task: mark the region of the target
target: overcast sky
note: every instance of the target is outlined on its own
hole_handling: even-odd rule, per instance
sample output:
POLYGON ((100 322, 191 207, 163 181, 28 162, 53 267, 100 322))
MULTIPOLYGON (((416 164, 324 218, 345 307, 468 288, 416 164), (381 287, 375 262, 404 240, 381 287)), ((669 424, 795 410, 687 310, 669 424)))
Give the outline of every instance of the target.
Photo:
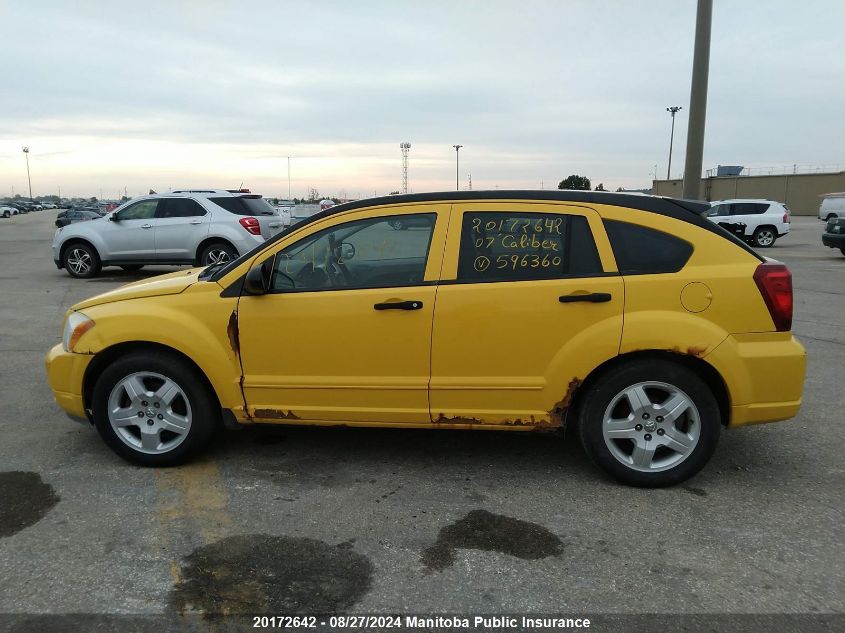
MULTIPOLYGON (((29 145, 33 194, 117 196, 184 186, 249 187, 268 196, 287 195, 287 156, 291 156, 293 196, 302 196, 310 185, 325 195, 365 196, 399 189, 401 181, 400 141, 411 141, 409 184, 413 191, 453 189, 455 185, 455 143, 461 144, 460 185, 465 189, 471 173, 473 189, 555 187, 563 177, 576 172, 610 188, 649 186, 656 164, 659 177, 666 177, 670 122, 666 106, 682 105, 676 121, 673 177, 683 172, 695 15, 695 0, 643 1, 506 1, 206 2, 61 2, 0 0, 0 23, 4 24, 0 64, 0 194, 28 193, 22 145, 29 145)), ((704 166, 845 165, 845 1, 715 0, 704 166)))

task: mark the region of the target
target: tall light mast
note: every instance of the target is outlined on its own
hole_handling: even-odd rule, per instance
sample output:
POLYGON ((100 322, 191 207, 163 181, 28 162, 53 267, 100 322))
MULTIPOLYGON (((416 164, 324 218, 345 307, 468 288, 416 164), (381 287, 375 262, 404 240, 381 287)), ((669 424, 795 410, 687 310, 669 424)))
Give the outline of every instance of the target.
POLYGON ((409 151, 412 145, 408 142, 399 143, 402 154, 402 186, 401 190, 403 194, 408 194, 408 169, 409 151))

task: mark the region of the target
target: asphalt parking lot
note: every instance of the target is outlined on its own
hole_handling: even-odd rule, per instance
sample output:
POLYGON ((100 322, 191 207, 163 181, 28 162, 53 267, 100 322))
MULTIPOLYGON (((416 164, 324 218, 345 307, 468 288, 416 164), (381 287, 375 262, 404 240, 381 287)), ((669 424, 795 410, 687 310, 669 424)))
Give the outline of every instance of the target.
POLYGON ((43 371, 43 354, 59 340, 63 312, 76 301, 171 268, 148 269, 132 274, 111 268, 92 281, 74 280, 53 265, 50 248, 56 211, 42 211, 0 221, 0 495, 0 613, 158 613, 188 609, 293 612, 494 613, 830 613, 845 608, 845 498, 843 416, 845 401, 845 256, 820 244, 822 225, 816 218, 794 218, 793 233, 763 253, 786 262, 794 273, 796 333, 810 354, 803 409, 793 421, 726 432, 710 465, 686 485, 664 490, 636 490, 616 484, 591 465, 576 440, 549 435, 397 430, 281 428, 229 432, 217 439, 205 459, 177 469, 142 469, 119 460, 91 429, 69 421, 54 403, 43 371))

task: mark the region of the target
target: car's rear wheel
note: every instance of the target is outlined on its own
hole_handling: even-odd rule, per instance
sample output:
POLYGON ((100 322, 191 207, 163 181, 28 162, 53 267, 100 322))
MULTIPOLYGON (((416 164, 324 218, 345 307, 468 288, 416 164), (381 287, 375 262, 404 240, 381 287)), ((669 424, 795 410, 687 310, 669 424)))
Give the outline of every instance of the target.
POLYGON ((676 484, 690 478, 702 469, 714 452, 721 429, 720 412, 714 396, 707 385, 689 368, 670 361, 650 359, 633 361, 608 370, 584 395, 580 408, 579 430, 585 450, 595 462, 616 479, 627 484, 645 487, 659 487, 676 484))
POLYGON ((218 263, 227 263, 238 257, 237 251, 229 244, 222 242, 216 242, 207 246, 203 251, 200 257, 200 264, 206 266, 218 263))
POLYGON ((777 231, 771 227, 758 227, 754 232, 752 239, 755 246, 763 248, 771 247, 775 242, 777 238, 777 231))
POLYGON ((218 423, 220 415, 215 396, 206 382, 189 363, 177 356, 141 352, 124 356, 105 369, 97 381, 92 396, 92 411, 96 428, 109 447, 125 459, 146 466, 166 466, 179 464, 194 456, 206 445, 218 423))
POLYGON ((6 209, 3 213, 3 217, 5 218, 9 218, 10 216, 10 212, 7 210, 6 209))
POLYGON ((122 265, 119 267, 128 272, 135 272, 140 270, 145 266, 142 264, 134 264, 130 265, 122 265))
POLYGON ((101 262, 98 254, 95 248, 87 243, 80 242, 76 242, 69 245, 64 249, 62 261, 64 267, 71 276, 77 278, 90 278, 96 276, 101 271, 101 262))

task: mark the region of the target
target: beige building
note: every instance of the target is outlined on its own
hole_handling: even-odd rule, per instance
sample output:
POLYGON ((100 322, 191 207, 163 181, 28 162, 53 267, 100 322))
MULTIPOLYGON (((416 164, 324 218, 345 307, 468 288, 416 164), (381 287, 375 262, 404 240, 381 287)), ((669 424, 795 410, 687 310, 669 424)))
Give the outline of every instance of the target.
MULTIPOLYGON (((824 173, 745 176, 712 176, 701 179, 699 198, 703 200, 712 201, 737 198, 761 198, 785 203, 794 215, 814 215, 818 214, 822 194, 845 191, 845 171, 824 173)), ((683 181, 679 180, 654 180, 652 190, 653 194, 675 197, 682 197, 683 181)))

